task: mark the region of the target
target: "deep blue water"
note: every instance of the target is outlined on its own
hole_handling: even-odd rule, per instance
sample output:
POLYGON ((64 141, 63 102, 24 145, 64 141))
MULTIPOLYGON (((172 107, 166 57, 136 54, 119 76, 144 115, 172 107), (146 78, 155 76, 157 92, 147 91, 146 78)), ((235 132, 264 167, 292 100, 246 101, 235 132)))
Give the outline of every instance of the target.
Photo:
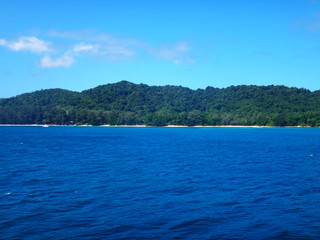
POLYGON ((320 129, 274 128, 116 128, 91 127, 0 127, 0 239, 7 239, 320 239, 320 129))

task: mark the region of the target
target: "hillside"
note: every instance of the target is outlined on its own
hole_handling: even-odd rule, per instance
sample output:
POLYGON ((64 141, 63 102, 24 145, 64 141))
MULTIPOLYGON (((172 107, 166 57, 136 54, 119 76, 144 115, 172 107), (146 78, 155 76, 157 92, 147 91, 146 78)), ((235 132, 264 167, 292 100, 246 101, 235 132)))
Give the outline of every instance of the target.
POLYGON ((38 91, 0 100, 0 124, 85 124, 100 125, 104 124, 119 125, 126 125, 143 124, 155 126, 174 125, 234 125, 289 126, 320 126, 320 91, 312 92, 306 89, 290 88, 283 86, 233 86, 221 89, 212 87, 204 89, 192 90, 188 88, 179 86, 150 86, 143 84, 135 84, 125 81, 117 82, 119 83, 103 85, 81 92, 76 92, 60 89, 51 89, 38 91))

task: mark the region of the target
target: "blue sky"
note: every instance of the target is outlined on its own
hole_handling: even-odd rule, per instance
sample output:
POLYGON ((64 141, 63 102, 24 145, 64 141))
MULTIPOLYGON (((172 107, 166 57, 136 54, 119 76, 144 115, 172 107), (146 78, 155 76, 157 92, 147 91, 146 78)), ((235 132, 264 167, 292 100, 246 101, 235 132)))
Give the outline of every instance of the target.
POLYGON ((1 0, 0 5, 0 98, 14 96, 21 93, 50 88, 60 88, 79 91, 95 87, 102 84, 113 83, 123 80, 151 85, 181 85, 195 89, 210 86, 222 88, 232 85, 283 85, 316 90, 320 90, 320 0, 286 0, 282 1, 268 0, 263 1, 183 0, 117 0, 69 1, 1 0))

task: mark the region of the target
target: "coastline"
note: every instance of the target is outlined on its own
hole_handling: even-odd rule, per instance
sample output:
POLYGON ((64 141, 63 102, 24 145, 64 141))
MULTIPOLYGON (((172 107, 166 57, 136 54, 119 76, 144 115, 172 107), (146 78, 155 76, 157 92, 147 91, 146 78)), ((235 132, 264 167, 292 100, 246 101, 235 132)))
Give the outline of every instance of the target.
POLYGON ((318 127, 302 126, 282 126, 284 127, 276 126, 267 126, 247 125, 249 126, 243 125, 226 125, 206 126, 199 125, 193 126, 176 125, 158 126, 137 125, 107 125, 109 124, 103 125, 94 126, 92 125, 65 125, 45 124, 0 124, 0 127, 109 127, 113 128, 113 127, 134 128, 150 128, 154 127, 175 128, 272 128, 276 127, 281 128, 316 128, 318 127))

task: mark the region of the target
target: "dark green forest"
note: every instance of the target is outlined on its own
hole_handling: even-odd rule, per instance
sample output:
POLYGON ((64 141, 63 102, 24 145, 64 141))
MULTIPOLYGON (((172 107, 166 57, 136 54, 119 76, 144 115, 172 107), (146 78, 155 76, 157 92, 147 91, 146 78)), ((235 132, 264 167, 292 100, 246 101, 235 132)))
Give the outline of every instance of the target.
POLYGON ((222 89, 211 87, 195 90, 180 86, 149 86, 145 84, 134 84, 126 81, 122 81, 117 83, 102 85, 95 88, 79 92, 70 91, 61 89, 51 89, 22 94, 15 97, 0 99, 0 124, 42 124, 75 125, 79 124, 100 125, 108 124, 113 125, 134 125, 138 124, 152 126, 181 125, 189 126, 202 125, 237 125, 278 126, 309 126, 313 127, 320 126, 320 91, 312 92, 306 89, 291 88, 283 86, 258 86, 250 85, 232 86, 222 89))

